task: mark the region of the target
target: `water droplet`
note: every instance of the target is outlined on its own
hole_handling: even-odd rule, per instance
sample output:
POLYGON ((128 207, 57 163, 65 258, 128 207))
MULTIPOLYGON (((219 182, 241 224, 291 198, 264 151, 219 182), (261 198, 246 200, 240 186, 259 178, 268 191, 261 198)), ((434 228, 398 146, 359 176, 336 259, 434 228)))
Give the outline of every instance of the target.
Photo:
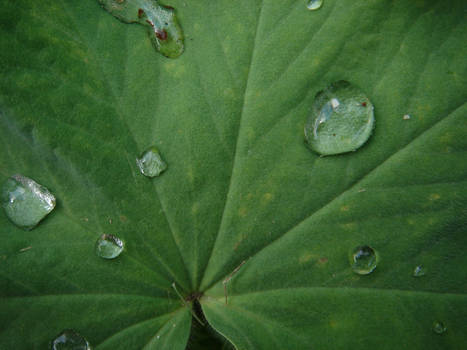
POLYGON ((443 334, 445 331, 446 333, 447 327, 441 322, 434 322, 432 328, 435 333, 439 334, 443 334))
POLYGON ((311 114, 305 127, 305 137, 312 150, 322 155, 332 155, 344 153, 356 150, 366 142, 370 136, 374 125, 374 107, 370 101, 363 92, 346 81, 339 81, 332 84, 324 90, 317 93, 312 106, 311 114))
POLYGON ((404 120, 408 120, 411 119, 411 116, 407 114, 406 113, 403 117, 404 120))
POLYGON ((425 267, 424 269, 422 265, 418 265, 420 266, 416 266, 413 272, 413 276, 416 277, 420 277, 425 275, 426 274, 425 267))
POLYGON ((18 174, 12 176, 4 183, 1 194, 1 201, 6 214, 11 221, 18 226, 25 229, 31 229, 37 225, 42 219, 54 209, 56 201, 54 196, 48 189, 29 178, 18 174))
POLYGON ((138 23, 147 27, 150 38, 153 45, 160 53, 169 58, 175 58, 181 55, 184 50, 184 43, 183 32, 176 17, 174 7, 160 5, 157 0, 144 0, 132 1, 110 0, 99 0, 104 9, 123 22, 128 23, 138 23))
POLYGON ((323 0, 309 0, 307 4, 307 9, 310 10, 317 10, 321 8, 323 4, 323 0))
POLYGON ((70 329, 68 329, 61 332, 61 334, 56 337, 53 341, 52 346, 52 350, 92 350, 88 342, 85 338, 75 331, 70 329))
POLYGON ((351 266, 354 272, 358 274, 363 275, 370 274, 376 268, 378 259, 376 251, 372 247, 366 246, 359 246, 352 250, 350 254, 350 260, 351 266))
POLYGON ((155 147, 151 147, 142 154, 140 158, 136 160, 136 162, 142 174, 148 177, 153 177, 157 176, 161 173, 167 169, 167 164, 163 160, 157 148, 155 147))
POLYGON ((95 246, 96 254, 100 257, 107 259, 113 259, 119 256, 124 248, 124 242, 114 235, 110 234, 102 234, 98 239, 95 246))

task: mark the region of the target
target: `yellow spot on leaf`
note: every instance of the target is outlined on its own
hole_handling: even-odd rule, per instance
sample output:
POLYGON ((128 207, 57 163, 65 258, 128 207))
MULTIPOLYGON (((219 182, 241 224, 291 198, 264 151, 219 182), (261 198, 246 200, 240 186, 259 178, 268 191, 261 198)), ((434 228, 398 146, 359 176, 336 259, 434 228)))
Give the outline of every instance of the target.
POLYGON ((231 98, 235 97, 235 94, 233 89, 231 88, 226 88, 228 89, 224 89, 224 96, 227 97, 231 97, 231 98))
POLYGON ((190 182, 192 183, 194 182, 194 178, 193 169, 190 167, 187 172, 187 176, 190 182))
POLYGON ((430 193, 429 199, 432 200, 438 200, 441 196, 439 194, 435 193, 431 194, 430 193))
POLYGON ((307 252, 303 254, 299 257, 299 262, 300 264, 304 264, 310 261, 314 256, 315 255, 310 252, 307 252))
POLYGON ((247 214, 247 209, 244 207, 240 208, 239 207, 238 214, 241 217, 245 217, 247 214))
POLYGON ((164 66, 165 70, 174 77, 176 78, 180 78, 185 74, 186 70, 184 65, 180 64, 176 64, 172 61, 169 61, 164 64, 164 66))
POLYGON ((326 263, 327 265, 328 259, 327 257, 322 257, 318 260, 318 264, 322 266, 324 266, 326 263))
POLYGON ((354 222, 350 222, 342 224, 341 223, 341 227, 346 230, 352 230, 356 228, 356 223, 354 222))
POLYGON ((262 204, 266 204, 271 201, 271 200, 273 197, 274 196, 270 193, 265 193, 262 197, 262 204))

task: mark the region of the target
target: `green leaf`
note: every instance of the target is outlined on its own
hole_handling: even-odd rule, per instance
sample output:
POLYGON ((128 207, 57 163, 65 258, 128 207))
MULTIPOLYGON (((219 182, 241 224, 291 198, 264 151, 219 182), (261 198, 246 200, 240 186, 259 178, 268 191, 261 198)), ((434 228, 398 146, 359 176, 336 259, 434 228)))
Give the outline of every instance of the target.
POLYGON ((143 26, 122 23, 100 7, 97 0, 71 1, 5 0, 0 5, 0 183, 19 173, 48 188, 57 198, 56 208, 31 231, 21 230, 0 213, 0 349, 44 349, 64 329, 76 329, 97 349, 148 349, 221 348, 218 334, 206 342, 201 332, 218 332, 240 349, 343 349, 357 347, 384 349, 457 349, 467 342, 466 172, 467 61, 465 4, 461 1, 412 1, 326 0, 319 11, 307 11, 305 0, 171 1, 185 35, 185 51, 178 59, 166 59, 153 48, 143 26), (305 147, 303 130, 316 93, 338 80, 347 80, 362 90, 375 107, 375 128, 368 142, 355 152, 322 158, 305 147), (348 260, 349 251, 360 245, 369 245, 379 253, 378 267, 368 276, 353 273, 348 260), (165 172, 151 180, 140 173, 135 159, 150 147, 157 147, 168 166, 165 172), (125 251, 115 260, 100 259, 94 252, 95 241, 104 233, 116 235, 125 242, 125 251), (208 325, 192 325, 191 311, 200 314, 198 300, 208 325), (442 322, 448 330, 440 335, 431 330, 435 322, 442 322), (415 267, 422 265, 426 275, 413 278, 415 267), (182 302, 172 287, 173 282, 186 301, 182 302))

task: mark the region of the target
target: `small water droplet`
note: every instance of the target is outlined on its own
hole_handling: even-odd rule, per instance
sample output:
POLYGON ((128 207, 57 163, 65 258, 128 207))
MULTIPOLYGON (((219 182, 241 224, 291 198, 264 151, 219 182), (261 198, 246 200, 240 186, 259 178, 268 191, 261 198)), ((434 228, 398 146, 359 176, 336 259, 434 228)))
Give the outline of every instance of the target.
POLYGON ((163 160, 157 148, 155 147, 151 147, 143 153, 139 159, 136 159, 136 162, 142 174, 148 177, 154 177, 159 175, 167 169, 167 164, 163 160))
POLYGON ((113 259, 119 256, 124 248, 124 242, 114 235, 110 234, 102 234, 98 239, 95 246, 96 254, 100 257, 107 259, 113 259))
POLYGON ((408 120, 412 118, 411 117, 409 114, 405 114, 403 117, 404 120, 408 120))
POLYGON ((92 350, 88 342, 85 338, 75 331, 70 329, 68 329, 63 331, 55 338, 52 343, 52 350, 92 350))
POLYGON ((422 265, 418 265, 420 266, 416 266, 413 272, 413 276, 416 277, 420 277, 425 275, 426 274, 425 267, 424 269, 422 265))
POLYGON ((312 106, 311 114, 305 127, 305 137, 312 150, 321 155, 332 155, 344 153, 356 150, 366 142, 370 136, 374 125, 374 107, 370 101, 363 92, 346 81, 339 81, 332 84, 324 90, 317 93, 312 106))
POLYGON ((179 24, 173 7, 161 5, 156 0, 123 1, 117 0, 99 0, 104 9, 115 17, 125 23, 138 23, 147 27, 150 39, 153 45, 160 53, 169 58, 175 58, 181 55, 184 50, 184 41, 183 32, 179 24))
POLYGON ((446 332, 447 328, 442 322, 434 322, 432 328, 434 332, 438 334, 442 334, 446 332))
POLYGON ((307 9, 310 10, 317 10, 321 8, 323 4, 324 1, 322 0, 309 0, 307 4, 307 9))
POLYGON ((56 202, 54 195, 46 188, 27 177, 17 174, 7 179, 2 188, 1 197, 2 204, 7 216, 13 223, 22 228, 30 230, 34 227, 46 216, 54 209, 56 202))
POLYGON ((377 254, 375 250, 369 246, 365 245, 366 246, 359 246, 352 250, 350 254, 350 261, 352 269, 355 273, 362 275, 370 274, 376 268, 378 259, 377 254))

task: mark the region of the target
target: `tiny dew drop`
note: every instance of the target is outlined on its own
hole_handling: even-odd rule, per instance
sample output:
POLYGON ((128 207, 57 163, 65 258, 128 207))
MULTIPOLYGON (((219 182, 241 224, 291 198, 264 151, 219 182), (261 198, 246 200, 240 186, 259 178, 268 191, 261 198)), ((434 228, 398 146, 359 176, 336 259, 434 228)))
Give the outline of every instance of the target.
POLYGON ((141 157, 136 159, 136 162, 142 174, 148 177, 153 177, 158 176, 167 169, 167 165, 162 158, 157 148, 156 147, 152 147, 142 153, 141 157))
POLYGON ((113 259, 119 256, 124 248, 124 242, 114 235, 110 234, 102 234, 98 239, 95 246, 96 254, 100 257, 107 259, 113 259))
POLYGON ((66 329, 68 330, 64 330, 53 340, 51 350, 92 350, 88 342, 85 338, 75 331, 70 329, 66 329))
POLYGON ((347 81, 339 81, 332 84, 324 90, 317 93, 314 99, 310 116, 305 127, 305 137, 311 149, 321 155, 332 155, 344 153, 357 150, 360 147, 368 140, 372 132, 374 124, 374 107, 366 95, 347 81))
POLYGON ((442 334, 446 332, 447 328, 442 322, 434 322, 434 323, 432 328, 434 332, 438 334, 442 334))
POLYGON ((378 259, 377 254, 375 250, 369 246, 365 245, 366 246, 359 246, 352 250, 349 257, 351 266, 353 271, 358 274, 363 275, 370 274, 376 268, 378 259))
POLYGON ((54 195, 48 189, 29 178, 22 175, 16 174, 6 180, 2 188, 1 195, 1 202, 6 214, 11 221, 18 226, 24 229, 30 230, 34 227, 46 216, 54 209, 56 202, 54 195))
POLYGON ((184 50, 184 36, 175 14, 175 9, 169 6, 163 6, 156 0, 135 0, 131 1, 111 0, 99 0, 104 9, 115 17, 125 23, 138 23, 148 28, 149 36, 153 45, 160 53, 169 58, 175 58, 181 55, 184 50))
POLYGON ((417 266, 416 266, 413 272, 413 276, 416 277, 420 277, 425 275, 426 273, 426 272, 425 268, 421 265, 417 266))
POLYGON ((323 4, 324 0, 308 0, 307 7, 308 10, 317 10, 321 8, 323 4))

